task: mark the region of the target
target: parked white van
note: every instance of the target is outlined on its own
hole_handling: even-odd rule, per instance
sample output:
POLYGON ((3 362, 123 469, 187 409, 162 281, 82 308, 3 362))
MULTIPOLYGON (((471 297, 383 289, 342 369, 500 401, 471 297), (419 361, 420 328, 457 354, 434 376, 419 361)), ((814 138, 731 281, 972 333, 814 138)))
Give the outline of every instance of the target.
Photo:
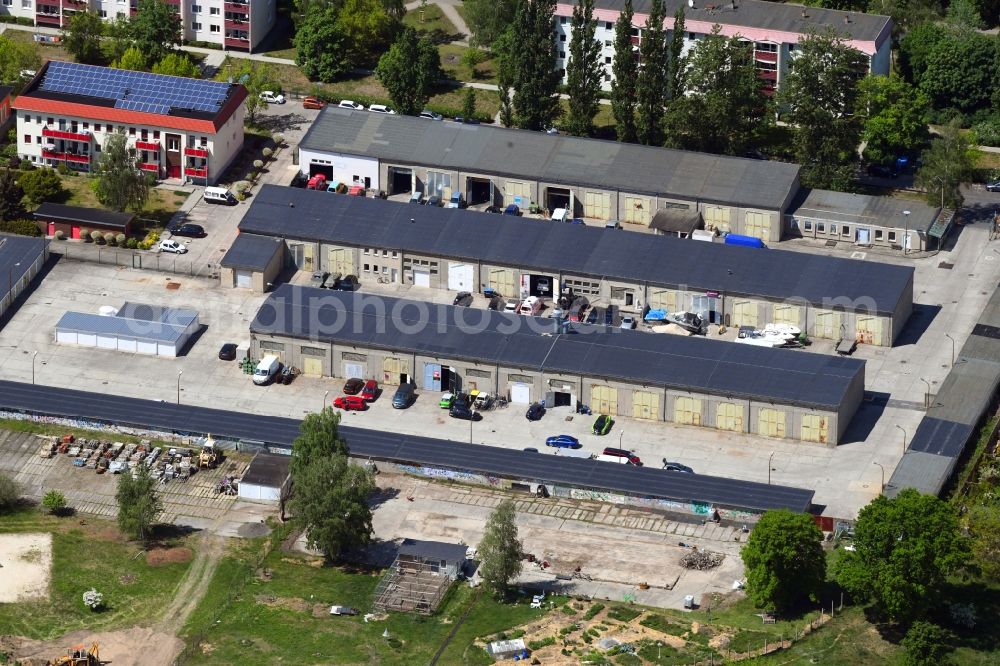
POLYGON ((239 202, 234 195, 226 188, 214 187, 206 187, 204 191, 203 197, 206 202, 227 205, 235 205, 239 202))
POLYGON ((595 457, 595 460, 605 462, 620 464, 630 465, 632 464, 627 457, 605 455, 603 454, 595 457))
POLYGON ((518 313, 522 315, 535 315, 540 312, 542 305, 541 300, 535 296, 530 296, 523 301, 518 310, 518 313))
POLYGON ((567 209, 563 208, 557 208, 552 212, 550 220, 556 222, 566 222, 568 218, 568 213, 567 209))
POLYGON ((280 363, 277 357, 273 355, 269 355, 262 358, 256 367, 252 379, 253 383, 257 385, 264 385, 273 380, 280 368, 280 363))

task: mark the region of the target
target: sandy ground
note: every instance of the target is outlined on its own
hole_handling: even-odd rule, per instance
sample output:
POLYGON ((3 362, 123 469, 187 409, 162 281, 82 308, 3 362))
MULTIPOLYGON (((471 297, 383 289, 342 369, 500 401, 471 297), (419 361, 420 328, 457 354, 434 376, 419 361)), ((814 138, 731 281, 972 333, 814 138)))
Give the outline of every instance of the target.
POLYGON ((149 628, 133 627, 125 630, 95 633, 87 630, 83 630, 67 634, 53 641, 39 641, 23 640, 16 648, 17 659, 27 666, 40 665, 67 653, 72 646, 83 644, 86 648, 96 642, 99 647, 100 660, 119 666, 165 666, 171 663, 183 648, 183 642, 177 637, 149 628))
POLYGON ((0 603, 9 603, 21 600, 48 598, 52 559, 52 539, 51 534, 44 533, 0 534, 0 603))

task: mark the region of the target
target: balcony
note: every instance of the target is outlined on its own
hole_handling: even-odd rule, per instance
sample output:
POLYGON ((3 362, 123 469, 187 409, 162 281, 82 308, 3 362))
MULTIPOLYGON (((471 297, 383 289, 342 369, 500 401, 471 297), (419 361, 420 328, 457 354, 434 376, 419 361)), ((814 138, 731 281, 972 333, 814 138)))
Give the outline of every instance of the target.
POLYGON ((185 151, 185 155, 191 157, 209 158, 209 152, 207 148, 186 147, 185 151))
POLYGON ((142 163, 138 165, 140 170, 154 173, 159 175, 160 166, 156 163, 142 163))
POLYGON ((755 51, 754 56, 755 60, 759 62, 777 63, 778 59, 778 54, 775 52, 759 51, 755 51))
POLYGON ((58 13, 52 14, 36 13, 35 19, 37 23, 51 24, 56 26, 61 25, 61 18, 58 13))
POLYGON ((763 80, 772 82, 776 81, 777 77, 777 71, 769 70, 762 70, 758 69, 757 72, 758 77, 763 80))
POLYGON ((89 143, 91 139, 91 135, 88 133, 81 133, 43 128, 42 132, 42 136, 66 140, 85 142, 89 143))
POLYGON ((86 154, 63 153, 43 148, 42 151, 43 158, 59 160, 81 164, 90 164, 90 155, 86 154))
POLYGON ((639 46, 640 42, 640 38, 637 36, 631 36, 630 38, 630 42, 632 46, 639 46))
POLYGON ((239 38, 226 36, 224 40, 224 45, 228 47, 232 47, 244 49, 249 49, 249 38, 245 37, 239 38))
POLYGON ((208 168, 204 168, 184 167, 184 174, 187 176, 202 178, 207 178, 208 172, 208 168))
POLYGON ((161 147, 159 142, 153 142, 140 140, 136 140, 135 147, 140 150, 159 151, 161 147))
POLYGON ((250 14, 250 7, 248 3, 230 2, 224 2, 224 11, 229 12, 233 12, 246 15, 250 14))
POLYGON ((250 25, 248 21, 244 19, 234 19, 226 18, 224 21, 224 25, 227 30, 244 31, 249 30, 250 25))

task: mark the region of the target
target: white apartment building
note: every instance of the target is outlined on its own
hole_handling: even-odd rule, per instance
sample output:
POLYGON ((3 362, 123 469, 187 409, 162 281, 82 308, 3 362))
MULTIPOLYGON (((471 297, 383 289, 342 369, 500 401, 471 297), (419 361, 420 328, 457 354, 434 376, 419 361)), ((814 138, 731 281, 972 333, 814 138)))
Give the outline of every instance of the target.
POLYGON ((242 85, 167 76, 49 60, 14 102, 18 155, 39 165, 56 166, 62 164, 87 173, 92 170, 107 136, 113 132, 125 133, 136 152, 139 168, 158 177, 204 184, 215 183, 243 146, 246 90, 242 85))
MULTIPOLYGON (((268 34, 274 24, 276 16, 276 0, 163 0, 179 13, 182 27, 182 39, 187 42, 194 41, 216 44, 226 49, 237 49, 252 52, 268 34)), ((0 14, 29 19, 39 26, 64 27, 73 13, 80 11, 93 11, 104 19, 111 20, 119 16, 131 16, 137 12, 138 0, 0 0, 0 14)))
MULTIPOLYGON (((753 44, 756 67, 766 93, 770 95, 778 88, 795 53, 796 45, 812 32, 821 33, 828 27, 842 35, 846 42, 869 57, 869 68, 872 73, 888 75, 890 67, 891 35, 892 22, 890 17, 757 0, 737 0, 709 3, 702 0, 665 0, 667 16, 664 23, 670 40, 676 10, 683 5, 685 12, 684 50, 685 54, 696 41, 710 35, 717 24, 720 28, 720 35, 727 37, 739 37, 753 44)), ((605 69, 603 90, 610 90, 613 78, 614 40, 614 25, 620 13, 620 0, 596 0, 594 16, 598 23, 595 37, 602 45, 601 55, 605 69)), ((564 83, 572 34, 571 19, 574 4, 560 1, 556 9, 557 67, 562 70, 564 83)), ((648 17, 649 0, 636 0, 631 35, 633 50, 637 58, 643 30, 648 17)))

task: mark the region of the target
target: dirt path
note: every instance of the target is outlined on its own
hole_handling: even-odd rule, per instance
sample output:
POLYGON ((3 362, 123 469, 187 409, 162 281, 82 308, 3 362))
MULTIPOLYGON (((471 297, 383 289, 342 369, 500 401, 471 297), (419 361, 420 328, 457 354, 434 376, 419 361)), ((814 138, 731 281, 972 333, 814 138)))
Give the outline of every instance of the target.
POLYGON ((204 596, 212 579, 224 552, 225 543, 222 538, 207 533, 200 539, 195 558, 177 589, 170 604, 164 612, 162 618, 156 627, 158 631, 170 635, 176 635, 181 629, 190 615, 204 596))

